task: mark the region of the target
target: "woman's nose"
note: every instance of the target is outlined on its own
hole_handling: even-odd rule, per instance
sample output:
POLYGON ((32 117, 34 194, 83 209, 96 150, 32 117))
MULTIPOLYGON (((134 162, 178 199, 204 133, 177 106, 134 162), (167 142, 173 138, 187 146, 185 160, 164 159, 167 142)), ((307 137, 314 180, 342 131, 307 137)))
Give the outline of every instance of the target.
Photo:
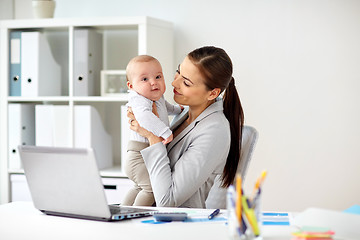
POLYGON ((175 87, 176 87, 178 83, 179 75, 178 73, 175 73, 174 79, 172 83, 172 86, 175 87))

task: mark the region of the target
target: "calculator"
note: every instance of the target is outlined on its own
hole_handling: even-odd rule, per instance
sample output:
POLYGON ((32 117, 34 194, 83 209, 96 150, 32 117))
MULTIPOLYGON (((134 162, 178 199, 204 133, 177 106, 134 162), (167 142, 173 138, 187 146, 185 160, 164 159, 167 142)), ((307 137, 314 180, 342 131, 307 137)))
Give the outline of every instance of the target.
POLYGON ((173 221, 183 221, 187 219, 187 213, 183 212, 155 212, 153 215, 156 221, 170 222, 173 221))

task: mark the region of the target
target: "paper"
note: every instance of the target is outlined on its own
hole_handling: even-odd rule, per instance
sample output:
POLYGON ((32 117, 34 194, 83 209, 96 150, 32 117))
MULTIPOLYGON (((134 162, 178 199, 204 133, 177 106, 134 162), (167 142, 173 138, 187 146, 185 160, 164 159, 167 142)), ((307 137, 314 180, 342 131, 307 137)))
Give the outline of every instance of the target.
POLYGON ((284 213, 268 212, 264 212, 262 215, 262 225, 290 225, 290 217, 288 213, 284 213))
POLYGON ((360 214, 360 205, 353 205, 353 206, 343 211, 346 213, 359 214, 360 214))

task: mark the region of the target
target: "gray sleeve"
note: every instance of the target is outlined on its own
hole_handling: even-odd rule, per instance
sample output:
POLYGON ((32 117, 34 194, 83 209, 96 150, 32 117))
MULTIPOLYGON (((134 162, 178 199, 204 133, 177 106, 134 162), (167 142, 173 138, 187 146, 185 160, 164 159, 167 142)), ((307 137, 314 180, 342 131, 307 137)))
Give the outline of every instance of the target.
POLYGON ((157 206, 167 206, 176 207, 181 205, 187 200, 202 186, 212 173, 227 156, 230 144, 230 139, 229 130, 221 124, 212 124, 205 121, 202 126, 195 126, 199 129, 195 133, 189 134, 185 137, 192 138, 189 145, 184 148, 186 149, 181 155, 181 157, 171 170, 170 166, 170 161, 167 155, 166 147, 161 143, 155 144, 141 151, 143 157, 149 173, 156 202, 157 206))
POLYGON ((180 105, 174 105, 165 100, 165 103, 167 111, 169 115, 175 115, 181 113, 182 110, 181 109, 180 105))

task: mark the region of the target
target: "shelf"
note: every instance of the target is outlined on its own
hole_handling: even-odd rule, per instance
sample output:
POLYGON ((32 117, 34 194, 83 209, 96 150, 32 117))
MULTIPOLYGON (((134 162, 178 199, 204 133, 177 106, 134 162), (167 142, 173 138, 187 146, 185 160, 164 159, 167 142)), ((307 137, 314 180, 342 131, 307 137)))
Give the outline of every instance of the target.
POLYGON ((101 177, 108 177, 123 178, 127 178, 127 176, 122 172, 121 167, 120 165, 116 165, 110 168, 100 170, 100 173, 101 177))
POLYGON ((123 96, 115 97, 108 97, 96 96, 80 97, 76 97, 70 98, 75 102, 126 102, 128 101, 128 97, 125 95, 121 95, 123 96))
POLYGON ((4 20, 0 22, 0 27, 6 26, 9 29, 32 29, 36 28, 57 29, 68 29, 68 27, 94 27, 98 29, 137 29, 139 24, 144 24, 146 23, 164 28, 172 28, 172 23, 157 19, 151 17, 141 16, 139 17, 109 17, 87 18, 63 18, 41 19, 30 19, 4 20))
MULTIPOLYGON (((113 166, 113 167, 100 170, 100 175, 101 177, 112 178, 127 178, 127 176, 121 171, 121 167, 122 166, 118 165, 113 166)), ((11 174, 24 174, 24 170, 22 169, 8 169, 8 173, 11 174)))
MULTIPOLYGON (((69 146, 79 146, 75 136, 81 135, 78 130, 93 123, 90 119, 97 119, 98 125, 103 127, 90 127, 97 136, 105 135, 98 132, 106 133, 111 139, 112 163, 105 165, 110 167, 99 171, 102 178, 111 181, 113 177, 117 183, 120 179, 129 181, 120 166, 125 157, 124 143, 128 142, 126 110, 122 107, 128 102, 128 94, 124 93, 109 94, 101 97, 101 76, 98 70, 114 70, 125 69, 130 59, 137 55, 146 54, 154 56, 161 62, 164 75, 168 85, 173 77, 174 61, 173 49, 174 45, 173 23, 146 16, 137 17, 112 17, 78 18, 28 19, 4 20, 0 21, 0 116, 0 204, 11 201, 10 194, 13 190, 10 183, 9 175, 23 175, 25 170, 17 169, 20 164, 9 164, 9 145, 13 144, 14 137, 9 141, 9 136, 13 137, 18 135, 20 128, 9 128, 9 122, 25 121, 21 114, 9 114, 9 104, 17 104, 32 108, 35 104, 40 110, 45 105, 54 105, 54 109, 69 109, 69 111, 44 115, 38 115, 38 120, 54 124, 45 132, 57 135, 68 135, 67 141, 69 146), (12 43, 8 40, 16 32, 27 32, 40 31, 46 38, 54 60, 60 66, 60 92, 50 91, 52 93, 25 94, 21 96, 8 96, 11 89, 9 78, 12 65, 9 60, 10 47, 17 46, 18 42, 12 43), (81 94, 76 92, 78 75, 77 57, 79 53, 79 45, 75 44, 76 35, 81 28, 95 29, 89 31, 100 37, 92 42, 100 45, 98 49, 102 49, 102 58, 99 64, 94 64, 100 69, 90 69, 90 62, 86 71, 96 74, 93 88, 99 91, 89 91, 90 96, 74 96, 81 94), (93 115, 82 120, 80 125, 75 121, 79 118, 75 110, 85 105, 93 110, 93 115), (56 127, 57 131, 50 131, 56 127), (58 130, 60 125, 62 130, 58 130)), ((99 146, 99 143, 90 142, 85 146, 90 147, 99 146)), ((31 110, 24 115, 33 116, 36 110, 31 110)), ((22 137, 16 140, 18 145, 23 144, 22 137)), ((30 127, 21 129, 32 129, 33 123, 30 127)), ((33 145, 37 141, 31 140, 33 145)), ((41 63, 45 68, 45 62, 41 63)), ((11 95, 21 95, 17 93, 11 95)), ((111 146, 102 142, 106 146, 111 146)))
POLYGON ((125 95, 121 95, 123 96, 113 97, 92 96, 72 97, 61 96, 57 97, 8 97, 8 101, 9 103, 20 102, 40 102, 38 103, 47 102, 71 102, 69 101, 78 102, 127 102, 129 98, 125 95))
POLYGON ((11 174, 24 174, 24 170, 22 169, 8 169, 8 173, 11 174))
POLYGON ((10 97, 12 96, 8 97, 8 101, 9 103, 14 102, 67 102, 71 99, 69 97, 63 96, 58 96, 40 97, 10 97))

